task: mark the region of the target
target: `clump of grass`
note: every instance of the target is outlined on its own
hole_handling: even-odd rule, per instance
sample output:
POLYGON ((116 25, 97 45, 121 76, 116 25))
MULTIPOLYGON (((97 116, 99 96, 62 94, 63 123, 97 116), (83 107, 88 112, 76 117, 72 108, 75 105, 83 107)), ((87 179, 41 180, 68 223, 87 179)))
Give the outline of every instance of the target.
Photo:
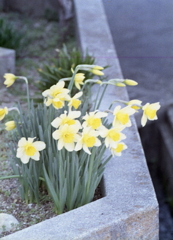
MULTIPOLYGON (((58 56, 55 58, 51 58, 51 63, 45 64, 42 69, 38 69, 39 75, 40 73, 41 78, 37 85, 40 90, 43 91, 50 88, 51 86, 55 84, 62 78, 71 77, 72 75, 72 69, 75 69, 76 66, 80 64, 86 64, 93 65, 95 61, 95 57, 91 56, 86 52, 85 56, 83 56, 79 49, 78 49, 74 47, 73 49, 69 50, 68 49, 64 43, 62 50, 57 50, 58 56)), ((84 71, 79 71, 85 73, 85 77, 86 79, 93 78, 94 75, 92 73, 84 71)))
POLYGON ((21 49, 22 45, 23 37, 22 31, 21 33, 19 30, 17 30, 5 20, 1 18, 0 21, 0 47, 8 48, 12 49, 17 50, 21 49))

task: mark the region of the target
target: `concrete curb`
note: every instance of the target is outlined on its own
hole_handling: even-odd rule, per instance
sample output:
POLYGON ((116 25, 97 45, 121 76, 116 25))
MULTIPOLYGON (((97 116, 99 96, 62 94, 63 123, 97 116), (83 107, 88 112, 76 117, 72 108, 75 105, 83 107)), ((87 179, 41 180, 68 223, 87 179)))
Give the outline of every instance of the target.
MULTIPOLYGON (((149 174, 134 118, 132 118, 133 125, 130 129, 126 129, 125 133, 127 137, 126 143, 129 147, 123 154, 121 158, 111 159, 106 168, 103 181, 104 187, 105 197, 96 201, 61 215, 45 221, 5 237, 1 240, 80 240, 108 240, 121 239, 125 240, 134 239, 139 239, 158 240, 158 205, 149 174)), ((97 64, 102 66, 110 65, 113 66, 106 71, 109 78, 122 78, 122 74, 114 47, 101 0, 86 0, 81 3, 81 0, 74 0, 78 33, 78 37, 81 48, 84 52, 88 48, 89 52, 95 56, 97 60, 97 64)), ((115 90, 109 87, 102 107, 104 110, 114 98, 129 99, 125 88, 119 88, 115 90)))

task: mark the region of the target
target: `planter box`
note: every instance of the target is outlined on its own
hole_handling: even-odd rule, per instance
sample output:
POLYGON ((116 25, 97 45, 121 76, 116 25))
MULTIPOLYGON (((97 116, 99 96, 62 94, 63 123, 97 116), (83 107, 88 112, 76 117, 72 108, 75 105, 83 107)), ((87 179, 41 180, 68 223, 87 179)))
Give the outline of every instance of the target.
MULTIPOLYGON (((125 130, 127 138, 126 142, 128 149, 122 153, 122 157, 112 158, 106 168, 103 180, 103 185, 104 197, 96 201, 61 215, 45 221, 5 237, 1 240, 81 240, 110 240, 119 239, 121 240, 138 239, 158 240, 158 205, 155 194, 146 163, 138 132, 134 118, 132 118, 133 126, 125 130)), ((76 15, 77 33, 80 46, 84 52, 87 48, 96 58, 97 64, 103 66, 108 65, 112 66, 107 71, 108 78, 123 78, 108 25, 101 0, 84 0, 81 5, 81 0, 74 0, 76 15)), ((106 109, 112 101, 118 98, 127 100, 128 96, 125 88, 113 88, 109 86, 101 108, 106 109)))

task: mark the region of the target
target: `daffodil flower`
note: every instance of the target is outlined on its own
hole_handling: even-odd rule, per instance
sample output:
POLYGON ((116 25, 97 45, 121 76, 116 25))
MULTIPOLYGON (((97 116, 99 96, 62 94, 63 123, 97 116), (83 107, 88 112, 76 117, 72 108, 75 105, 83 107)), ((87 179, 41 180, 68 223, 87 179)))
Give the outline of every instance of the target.
POLYGON ((65 88, 64 89, 65 83, 64 81, 61 81, 54 85, 49 89, 45 90, 42 94, 46 99, 45 102, 46 106, 50 106, 52 104, 55 108, 59 109, 63 107, 64 105, 64 101, 68 101, 70 99, 69 94, 68 96, 69 90, 65 88))
POLYGON ((71 125, 65 124, 66 125, 62 125, 58 130, 54 131, 52 135, 55 140, 58 140, 57 147, 58 145, 58 150, 61 150, 63 147, 70 152, 74 150, 75 146, 75 142, 77 142, 79 140, 80 136, 79 137, 78 132, 79 128, 75 125, 71 125))
POLYGON ((16 128, 16 125, 14 121, 9 121, 5 123, 6 128, 4 128, 8 131, 10 131, 16 128))
POLYGON ((80 124, 79 120, 75 120, 75 119, 80 117, 81 113, 80 111, 70 111, 67 115, 67 111, 66 111, 58 117, 53 120, 51 124, 53 127, 58 128, 61 126, 66 124, 70 126, 70 125, 74 125, 75 126, 79 129, 81 128, 81 122, 80 124))
POLYGON ((117 143, 116 147, 112 148, 111 147, 111 152, 113 156, 117 155, 115 156, 121 156, 122 155, 122 151, 126 149, 127 149, 127 145, 125 143, 121 142, 117 143))
POLYGON ((8 108, 6 107, 2 108, 0 108, 0 120, 2 120, 8 113, 8 108))
POLYGON ((4 84, 7 86, 5 87, 10 87, 12 84, 13 86, 13 84, 18 77, 17 77, 13 74, 9 73, 5 73, 4 76, 4 77, 6 80, 5 79, 4 84))
POLYGON ((107 116, 108 114, 108 113, 96 111, 87 113, 86 114, 83 118, 85 120, 83 124, 81 125, 84 127, 91 127, 93 129, 100 129, 98 128, 102 127, 102 123, 101 118, 103 118, 107 116))
POLYGON ((86 153, 91 154, 90 150, 88 149, 95 146, 97 146, 97 147, 101 145, 101 141, 97 138, 99 136, 99 132, 92 129, 93 128, 87 127, 83 129, 82 135, 78 141, 77 142, 75 149, 75 151, 79 151, 79 150, 83 149, 86 153))
POLYGON ((146 125, 147 119, 151 120, 155 120, 158 119, 156 113, 160 108, 160 103, 158 102, 151 104, 148 103, 146 104, 142 107, 143 113, 143 115, 141 121, 141 125, 144 126, 146 125))
POLYGON ((127 137, 122 133, 120 132, 126 127, 122 126, 117 126, 119 127, 114 127, 110 129, 108 129, 105 127, 100 131, 99 132, 101 137, 104 138, 105 138, 105 145, 108 149, 108 147, 113 148, 115 148, 117 144, 117 142, 119 142, 127 137))
POLYGON ((130 127, 131 125, 130 115, 134 114, 136 111, 129 106, 127 106, 121 109, 121 106, 116 106, 118 107, 115 107, 113 114, 114 115, 113 126, 116 126, 123 125, 127 127, 130 127))
POLYGON ((82 96, 83 92, 79 92, 73 96, 70 100, 68 105, 70 109, 73 107, 76 109, 79 109, 77 108, 81 105, 81 101, 78 99, 82 96))
POLYGON ((36 161, 40 160, 40 155, 39 151, 41 151, 46 148, 46 144, 44 142, 40 141, 36 141, 34 142, 35 137, 33 138, 28 138, 28 140, 27 141, 25 137, 23 137, 19 140, 18 145, 17 154, 17 158, 20 158, 23 163, 26 164, 28 163, 30 158, 36 161))
POLYGON ((81 88, 81 86, 79 86, 84 84, 83 80, 84 82, 85 77, 84 73, 77 73, 74 78, 74 83, 76 87, 76 88, 80 90, 81 88))
POLYGON ((133 99, 135 100, 132 100, 128 102, 127 101, 127 105, 132 106, 130 107, 136 110, 136 113, 141 107, 142 109, 141 103, 143 102, 137 99, 133 99))

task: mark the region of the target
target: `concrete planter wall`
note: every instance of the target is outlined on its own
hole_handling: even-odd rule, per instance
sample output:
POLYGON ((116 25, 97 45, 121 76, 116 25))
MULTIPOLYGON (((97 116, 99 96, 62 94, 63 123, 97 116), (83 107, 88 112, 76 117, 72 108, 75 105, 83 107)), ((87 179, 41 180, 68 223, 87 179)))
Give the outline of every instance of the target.
MULTIPOLYGON (((117 158, 111 159, 106 168, 103 181, 105 197, 89 204, 61 215, 45 221, 3 238, 1 240, 74 240, 115 240, 143 239, 154 240, 158 240, 158 205, 149 174, 134 118, 132 118, 133 126, 125 131, 127 138, 126 143, 129 147, 123 154, 121 158, 117 158)), ((81 48, 84 52, 88 48, 89 52, 94 54, 97 60, 97 64, 103 66, 108 65, 112 66, 107 71, 108 78, 123 78, 112 39, 108 26, 101 0, 86 0, 81 2, 81 0, 74 0, 75 7, 78 38, 81 48)), ((105 109, 115 99, 119 98, 124 99, 129 99, 125 88, 118 88, 118 90, 109 87, 101 108, 105 109)))

